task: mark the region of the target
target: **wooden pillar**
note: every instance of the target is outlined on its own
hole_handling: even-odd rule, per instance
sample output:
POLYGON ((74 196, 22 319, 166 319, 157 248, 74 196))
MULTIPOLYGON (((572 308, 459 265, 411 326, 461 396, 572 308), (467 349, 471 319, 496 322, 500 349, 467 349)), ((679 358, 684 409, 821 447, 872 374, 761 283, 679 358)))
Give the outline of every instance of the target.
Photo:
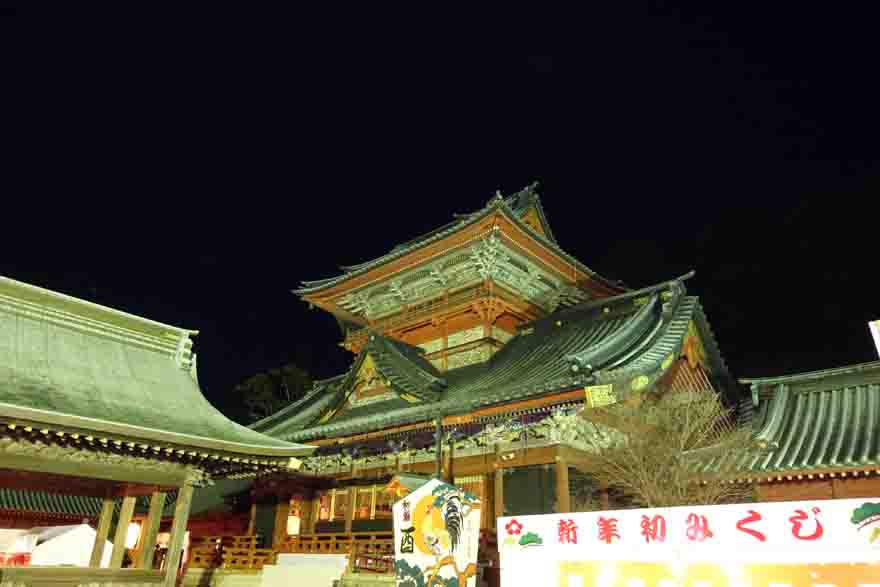
POLYGON ((270 547, 277 550, 284 542, 287 536, 287 523, 290 512, 290 498, 288 497, 277 504, 274 528, 271 545, 270 547))
POLYGON ((504 515, 504 469, 500 468, 495 471, 494 478, 494 489, 495 519, 496 531, 497 533, 497 518, 504 515))
POLYGON ((442 432, 442 416, 438 415, 435 419, 435 472, 434 474, 435 478, 440 479, 442 475, 442 432))
POLYGON ((125 544, 129 525, 131 521, 136 500, 136 496, 125 496, 123 499, 117 524, 113 542, 113 549, 110 564, 110 568, 117 569, 121 568, 126 548, 125 544))
POLYGON ((253 536, 255 532, 256 512, 257 507, 256 502, 251 495, 252 503, 250 509, 249 522, 247 530, 247 536, 253 536))
POLYGON ((108 538, 115 504, 114 500, 110 498, 105 498, 102 503, 102 507, 98 523, 97 532, 94 543, 89 565, 91 567, 100 567, 106 541, 108 538))
POLYGON ((166 493, 157 491, 152 494, 148 516, 142 529, 142 545, 138 556, 138 560, 135 567, 148 570, 152 568, 157 538, 159 530, 166 497, 166 493))
POLYGON ((313 498, 308 498, 305 494, 302 498, 300 509, 300 534, 309 534, 313 533, 313 515, 314 507, 313 498))
POLYGON ((176 587, 178 569, 181 559, 183 542, 187 528, 194 487, 188 482, 179 489, 168 547, 164 583, 165 587, 176 587))
POLYGON ((571 511, 570 495, 569 488, 569 474, 567 461, 562 457, 557 456, 555 465, 557 513, 567 513, 571 511))
POLYGON ((600 502, 600 510, 605 511, 610 510, 610 502, 608 490, 607 486, 602 485, 600 488, 599 496, 600 502))
MULTIPOLYGON (((448 369, 448 327, 445 319, 441 321, 442 337, 442 371, 445 373, 448 369)), ((447 289, 444 295, 445 301, 445 308, 448 308, 448 291, 447 289)))
POLYGON ((349 503, 345 513, 345 533, 349 535, 352 531, 352 523, 355 506, 355 503, 357 495, 357 487, 351 487, 348 489, 349 497, 348 495, 349 503))

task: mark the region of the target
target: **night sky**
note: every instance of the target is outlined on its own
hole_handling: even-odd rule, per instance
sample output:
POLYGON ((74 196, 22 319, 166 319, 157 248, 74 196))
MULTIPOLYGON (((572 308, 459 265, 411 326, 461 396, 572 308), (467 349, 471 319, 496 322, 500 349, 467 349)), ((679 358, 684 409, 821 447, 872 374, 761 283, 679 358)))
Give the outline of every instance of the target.
POLYGON ((737 377, 775 375, 877 359, 866 322, 880 317, 877 193, 880 182, 876 35, 868 15, 791 12, 714 14, 630 4, 618 14, 594 14, 574 37, 534 23, 467 48, 440 34, 436 43, 357 37, 336 29, 307 39, 294 14, 229 15, 223 26, 205 23, 168 33, 152 29, 58 35, 34 26, 18 40, 16 66, 4 75, 17 105, 8 109, 4 141, 13 153, 5 159, 0 274, 199 332, 194 342, 205 396, 223 409, 235 384, 250 375, 293 361, 318 378, 338 374, 350 364, 333 317, 309 309, 290 292, 302 281, 337 275, 339 266, 366 261, 487 202, 498 188, 506 195, 538 179, 545 209, 561 246, 597 272, 637 288, 697 270, 687 288, 701 297, 727 363, 737 377))

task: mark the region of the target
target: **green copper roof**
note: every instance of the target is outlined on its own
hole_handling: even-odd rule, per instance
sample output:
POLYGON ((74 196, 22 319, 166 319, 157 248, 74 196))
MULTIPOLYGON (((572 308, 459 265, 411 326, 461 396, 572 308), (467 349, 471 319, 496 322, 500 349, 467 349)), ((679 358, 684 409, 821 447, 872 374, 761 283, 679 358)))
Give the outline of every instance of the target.
POLYGON ((561 249, 550 232, 535 186, 533 185, 507 198, 499 196, 491 199, 484 208, 472 214, 460 215, 457 220, 447 224, 427 234, 395 247, 388 253, 376 259, 355 265, 342 267, 344 274, 334 277, 311 281, 303 281, 303 286, 293 292, 302 295, 325 289, 367 272, 374 268, 392 261, 471 226, 495 211, 503 211, 512 222, 560 257, 600 282, 617 291, 622 291, 626 289, 622 284, 613 282, 598 275, 578 260, 561 249), (533 204, 537 210, 547 232, 547 237, 523 222, 521 216, 533 204))
MULTIPOLYGON (((571 390, 594 384, 611 384, 620 400, 631 393, 631 383, 636 376, 647 375, 652 383, 662 374, 664 359, 680 350, 692 320, 697 324, 715 374, 726 377, 724 365, 711 351, 716 349, 697 298, 685 295, 681 280, 659 286, 562 310, 527 325, 487 362, 452 370, 444 374, 445 388, 437 392, 440 399, 413 404, 397 399, 351 408, 323 424, 317 424, 318 419, 329 410, 339 406, 351 390, 354 372, 369 349, 363 349, 348 376, 333 381, 314 393, 309 399, 286 409, 283 414, 255 425, 256 429, 276 437, 298 440, 347 435, 403 424, 429 420, 438 415, 462 414, 482 407, 571 390), (583 369, 582 361, 589 361, 591 370, 583 369)), ((387 353, 385 368, 395 372, 411 374, 420 370, 424 376, 437 377, 430 365, 403 354, 387 353)), ((399 344, 374 334, 385 345, 399 344)))
POLYGON ((880 466, 880 362, 802 374, 746 381, 753 384, 769 384, 772 388, 772 397, 760 401, 751 418, 758 438, 774 448, 770 453, 743 464, 743 471, 751 473, 783 474, 803 472, 819 469, 875 468, 880 466))
POLYGON ((204 398, 195 378, 195 357, 191 351, 190 331, 161 324, 0 277, 0 418, 60 430, 82 431, 135 441, 166 444, 251 456, 297 456, 310 453, 314 447, 291 444, 258 433, 228 420, 204 398))
POLYGON ((22 511, 47 514, 57 514, 65 516, 80 518, 95 518, 100 514, 102 500, 98 498, 55 494, 38 491, 22 491, 4 488, 0 488, 0 509, 22 511))
POLYGON ((423 350, 403 342, 382 336, 370 335, 365 354, 372 356, 377 369, 398 393, 405 393, 426 401, 438 401, 440 394, 447 386, 447 382, 424 356, 423 350))
MULTIPOLYGON (((39 491, 28 491, 0 488, 0 510, 11 510, 47 514, 53 514, 82 519, 96 519, 100 513, 102 505, 102 498, 56 494, 39 491)), ((242 480, 221 479, 208 486, 196 488, 194 492, 189 516, 219 510, 231 510, 230 499, 248 490, 253 482, 242 480)), ((166 496, 163 517, 172 517, 176 504, 177 491, 170 491, 166 496)), ((150 496, 137 497, 135 513, 144 514, 149 511, 150 496)), ((120 497, 115 504, 117 511, 121 502, 120 497)))

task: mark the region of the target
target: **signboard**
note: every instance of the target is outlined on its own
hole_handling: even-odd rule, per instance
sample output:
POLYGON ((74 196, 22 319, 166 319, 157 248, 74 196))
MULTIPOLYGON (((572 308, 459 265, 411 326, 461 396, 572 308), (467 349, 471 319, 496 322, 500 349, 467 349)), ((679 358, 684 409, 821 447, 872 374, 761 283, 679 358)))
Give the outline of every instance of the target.
POLYGON ((498 518, 498 536, 503 587, 547 585, 568 587, 811 587, 820 585, 842 587, 880 587, 880 498, 647 509, 508 517, 498 518))
POLYGON ((395 564, 398 587, 476 587, 476 568, 480 521, 480 502, 474 495, 437 479, 433 479, 395 503, 393 507, 395 554, 395 564))
POLYGON ((869 322, 869 328, 872 334, 878 354, 880 356, 880 320, 877 321, 869 322))

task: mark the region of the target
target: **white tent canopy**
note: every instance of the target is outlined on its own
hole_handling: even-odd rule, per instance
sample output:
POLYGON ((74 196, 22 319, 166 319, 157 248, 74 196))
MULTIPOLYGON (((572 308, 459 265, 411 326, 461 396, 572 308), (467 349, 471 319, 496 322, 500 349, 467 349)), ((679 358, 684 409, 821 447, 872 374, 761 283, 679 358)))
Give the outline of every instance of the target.
MULTIPOLYGON (((31 553, 30 564, 51 566, 68 565, 88 567, 97 531, 86 524, 66 526, 39 527, 28 530, 0 530, 0 552, 13 553, 31 553)), ((108 567, 113 548, 111 541, 106 541, 101 563, 101 567, 108 567)))

